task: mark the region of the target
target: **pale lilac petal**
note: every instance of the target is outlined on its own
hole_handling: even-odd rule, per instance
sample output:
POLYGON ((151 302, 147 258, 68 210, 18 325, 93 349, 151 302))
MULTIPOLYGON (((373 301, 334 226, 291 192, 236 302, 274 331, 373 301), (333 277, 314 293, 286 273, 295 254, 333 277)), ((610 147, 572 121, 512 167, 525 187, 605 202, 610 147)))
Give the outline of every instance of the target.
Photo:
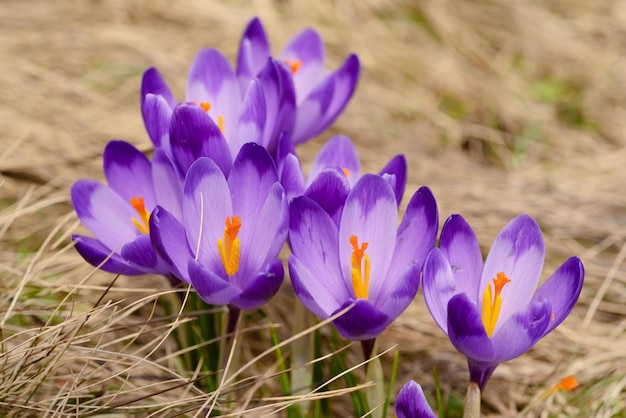
POLYGON ((400 154, 392 158, 383 169, 380 170, 379 175, 384 176, 393 176, 394 179, 392 187, 395 193, 398 205, 400 205, 404 193, 407 177, 407 162, 404 155, 400 154))
POLYGON ((582 262, 576 257, 571 257, 556 270, 540 287, 533 297, 532 302, 549 301, 552 309, 552 314, 549 325, 543 335, 546 335, 559 325, 570 313, 579 297, 582 289, 584 278, 584 268, 582 262))
POLYGON ((415 263, 421 269, 429 252, 435 245, 438 228, 438 213, 435 199, 428 187, 421 187, 412 197, 408 205, 398 231, 392 265, 387 275, 385 285, 378 296, 380 301, 388 297, 389 292, 395 288, 397 280, 401 277, 408 265, 415 263))
POLYGON ((325 130, 327 126, 322 125, 325 113, 332 100, 334 86, 332 80, 328 79, 321 84, 306 98, 304 102, 300 103, 297 108, 295 123, 291 135, 291 140, 295 146, 304 142, 325 130))
POLYGON ((478 301, 482 299, 482 293, 486 290, 483 288, 479 288, 483 265, 481 250, 476 235, 461 215, 452 215, 446 221, 442 230, 439 247, 449 262, 453 273, 457 293, 462 292, 467 294, 471 300, 479 304, 478 301))
POLYGON ((301 287, 305 288, 327 313, 334 311, 347 299, 352 296, 352 286, 343 281, 338 256, 338 229, 330 217, 317 203, 306 197, 297 197, 290 204, 290 221, 289 240, 293 254, 298 260, 310 273, 313 280, 309 280, 309 277, 301 277, 301 287))
POLYGON ((230 304, 232 299, 241 294, 241 290, 232 284, 227 280, 218 275, 192 258, 189 262, 188 268, 191 284, 202 300, 209 304, 222 306, 230 304))
MULTIPOLYGON (((221 170, 210 158, 199 158, 190 168, 185 179, 183 201, 183 221, 187 234, 187 238, 191 249, 200 263, 207 268, 225 273, 219 254, 217 245, 218 239, 223 239, 226 218, 238 215, 238 213, 233 213, 233 207, 227 182, 221 170)), ((244 223, 245 218, 241 218, 244 223)))
POLYGON ((190 283, 188 272, 188 261, 195 257, 189 246, 184 226, 170 213, 158 205, 150 216, 150 237, 153 246, 161 258, 169 267, 170 272, 179 279, 187 283, 190 283))
POLYGON ((211 107, 208 114, 216 122, 219 116, 224 117, 224 136, 229 139, 238 116, 242 95, 236 76, 229 62, 218 50, 212 48, 201 50, 196 56, 192 64, 189 74, 186 93, 186 101, 199 103, 206 102, 210 103, 211 107))
POLYGON ((278 179, 274 163, 268 152, 258 144, 249 143, 244 145, 235 160, 228 180, 228 184, 232 198, 232 207, 235 215, 240 216, 243 224, 239 233, 242 244, 250 242, 254 237, 253 232, 256 227, 257 219, 271 189, 278 179))
POLYGON ((101 270, 116 274, 121 274, 129 276, 146 274, 145 272, 130 266, 128 261, 123 258, 119 253, 114 253, 103 245, 96 239, 86 236, 75 234, 71 237, 78 252, 87 262, 95 267, 99 267, 101 270))
POLYGON ((310 184, 319 174, 323 170, 329 168, 335 168, 348 171, 348 181, 352 187, 361 176, 360 169, 360 162, 356 148, 348 136, 342 135, 335 135, 326 142, 316 157, 310 171, 307 184, 310 184))
POLYGON ((339 233, 339 244, 340 258, 343 276, 347 286, 351 286, 351 259, 353 248, 349 239, 353 235, 357 237, 359 247, 364 242, 368 242, 368 247, 365 253, 370 256, 370 271, 369 298, 376 300, 386 285, 385 281, 393 259, 397 234, 397 228, 398 210, 394 193, 388 184, 379 176, 366 173, 355 185, 348 196, 343 211, 339 233))
MULTIPOLYGON (((279 104, 278 113, 276 117, 276 122, 272 136, 273 140, 278 140, 282 135, 287 134, 293 130, 295 124, 297 108, 296 101, 296 93, 294 83, 290 71, 283 66, 278 64, 274 59, 272 62, 276 67, 279 77, 279 104)), ((269 149, 273 153, 271 145, 269 149)))
POLYGON ((70 193, 72 203, 77 214, 82 223, 92 234, 98 240, 108 249, 119 252, 122 245, 135 239, 140 233, 130 219, 139 216, 129 203, 120 197, 116 192, 96 181, 83 179, 76 182, 72 187, 70 193))
POLYGON ((175 161, 180 171, 184 175, 194 161, 201 157, 209 157, 217 164, 225 175, 229 173, 232 162, 230 150, 219 128, 211 118, 198 106, 188 103, 183 103, 176 107, 172 116, 170 131, 170 140, 175 161))
POLYGON ((517 312, 508 319, 493 335, 491 340, 494 351, 494 357, 497 362, 502 362, 510 360, 519 356, 529 350, 545 333, 550 321, 551 307, 548 301, 541 302, 532 302, 525 308, 517 312))
POLYGON ((144 124, 148 134, 152 142, 156 148, 161 147, 170 153, 171 147, 169 137, 169 132, 170 124, 173 108, 167 103, 166 99, 162 96, 149 93, 145 97, 143 101, 142 109, 144 124))
POLYGON ((161 149, 156 149, 153 156, 152 167, 152 173, 153 181, 156 186, 155 189, 156 199, 160 206, 172 213, 177 219, 182 220, 182 207, 183 185, 184 179, 176 168, 174 164, 170 159, 165 151, 161 149))
POLYGON ((325 51, 323 41, 317 32, 310 28, 306 28, 294 37, 280 54, 278 59, 288 64, 299 60, 302 64, 293 75, 298 101, 300 104, 309 94, 313 90, 323 74, 324 68, 325 51))
POLYGON ((360 63, 358 58, 355 54, 351 54, 346 60, 342 66, 334 72, 328 75, 327 78, 332 81, 333 87, 333 91, 332 100, 325 109, 324 114, 324 118, 320 125, 325 128, 331 125, 334 121, 344 109, 355 91, 359 77, 360 71, 360 63))
POLYGON ((282 165, 279 173, 280 181, 284 188, 289 202, 295 197, 303 195, 305 188, 304 174, 300 165, 300 163, 296 155, 292 154, 288 154, 282 161, 282 165))
POLYGON ((395 407, 397 416, 397 418, 437 418, 437 415, 433 411, 429 405, 422 390, 421 386, 411 379, 402 388, 398 394, 395 407))
POLYGON ((130 204, 131 199, 139 196, 143 197, 146 209, 150 211, 156 204, 154 193, 151 171, 151 164, 147 157, 132 145, 124 141, 111 141, 106 145, 103 156, 104 173, 109 187, 130 204))
MULTIPOLYGON (((284 123, 281 113, 281 109, 285 100, 285 95, 283 78, 280 71, 286 71, 275 60, 268 60, 267 63, 259 74, 257 83, 260 87, 262 91, 264 99, 266 116, 264 122, 263 139, 255 142, 262 143, 265 148, 271 153, 275 152, 278 133, 286 128, 282 126, 284 123)), ((285 110, 290 109, 292 120, 295 116, 295 95, 290 107, 285 107, 285 110)), ((285 79, 291 78, 286 75, 285 79)))
POLYGON ((311 185, 305 190, 304 195, 317 202, 331 217, 336 224, 339 225, 341 218, 345 202, 350 191, 350 186, 343 172, 333 169, 326 169, 318 175, 311 185))
POLYGON ((456 349, 463 354, 474 361, 492 363, 494 358, 494 348, 485 330, 481 316, 475 304, 470 300, 466 294, 460 293, 452 297, 448 304, 447 324, 448 334, 451 342, 456 349))
POLYGON ((231 135, 228 139, 228 142, 232 158, 234 159, 243 145, 250 142, 257 143, 264 147, 268 145, 264 140, 264 130, 267 117, 265 100, 262 89, 257 80, 253 80, 250 85, 243 100, 242 106, 231 135))
MULTIPOLYGON (((346 300, 341 295, 328 290, 323 284, 319 283, 319 277, 327 278, 327 273, 323 276, 317 276, 304 266, 302 262, 292 255, 290 255, 288 261, 289 274, 294 292, 302 304, 308 309, 320 318, 325 319, 329 317, 346 300)), ((329 281, 334 277, 328 277, 329 281)), ((337 277, 333 278, 338 282, 337 277)))
POLYGON ((284 274, 283 268, 281 260, 276 260, 268 266, 267 271, 261 273, 249 280, 246 286, 239 295, 230 300, 230 304, 244 310, 249 310, 254 309, 268 302, 279 290, 283 280, 284 274))
POLYGON ((370 300, 371 303, 378 307, 380 311, 384 313, 393 320, 401 314, 409 305, 414 299, 419 287, 421 270, 421 266, 416 263, 408 266, 402 274, 400 274, 398 279, 394 280, 393 288, 389 291, 384 299, 379 297, 377 301, 370 300))
POLYGON ((443 252, 438 248, 434 248, 429 254, 424 265, 423 272, 423 291, 426 304, 434 320, 446 335, 448 334, 448 303, 453 296, 459 292, 456 287, 452 271, 450 265, 443 252))
MULTIPOLYGON (((536 290, 543 266, 545 250, 541 230, 535 221, 529 215, 520 215, 512 220, 497 236, 486 259, 479 287, 479 293, 483 291, 486 287, 496 276, 498 272, 504 272, 511 282, 504 286, 501 293, 503 301, 502 309, 500 315, 502 322, 498 322, 495 331, 513 314, 527 305, 530 301, 536 290)), ((482 298, 479 298, 479 307, 482 306, 482 298)))
POLYGON ((241 39, 239 49, 237 61, 237 72, 242 92, 245 91, 250 80, 258 74, 266 63, 271 55, 270 45, 261 21, 255 16, 248 24, 241 39))
MULTIPOLYGON (((177 101, 161 75, 156 68, 149 68, 144 73, 142 78, 141 93, 141 100, 142 110, 144 107, 144 100, 149 93, 157 96, 162 96, 171 109, 177 104, 177 101)), ((145 114, 144 119, 145 121, 145 114)))
POLYGON ((333 324, 344 338, 351 340, 356 340, 361 341, 375 338, 382 333, 394 318, 390 318, 367 301, 362 299, 355 300, 351 299, 344 302, 333 315, 347 308, 350 304, 355 303, 355 306, 334 321, 333 324))
POLYGON ((274 183, 268 194, 263 206, 257 214, 254 223, 247 224, 248 219, 242 219, 242 232, 244 227, 253 228, 252 234, 246 235, 240 234, 241 244, 241 250, 239 270, 230 280, 243 289, 246 283, 260 272, 269 264, 276 260, 287 238, 289 223, 288 213, 289 209, 282 187, 279 183, 274 183))

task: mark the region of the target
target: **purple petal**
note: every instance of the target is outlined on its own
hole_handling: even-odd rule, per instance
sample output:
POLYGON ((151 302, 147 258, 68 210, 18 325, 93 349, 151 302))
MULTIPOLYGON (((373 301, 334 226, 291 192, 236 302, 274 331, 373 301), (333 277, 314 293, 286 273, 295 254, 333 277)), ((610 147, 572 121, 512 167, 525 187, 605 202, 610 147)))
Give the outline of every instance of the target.
POLYGON ((552 309, 552 315, 549 325, 543 335, 546 335, 559 325, 570 313, 579 297, 582 289, 584 278, 584 268, 582 262, 576 257, 571 257, 556 270, 540 287, 533 297, 532 302, 549 301, 552 309))
POLYGON ((336 135, 326 142, 316 157, 311 168, 308 180, 309 184, 317 177, 322 170, 329 168, 335 168, 348 171, 348 179, 352 187, 360 177, 360 164, 358 154, 354 145, 350 139, 344 135, 336 135))
POLYGON ((249 228, 243 225, 239 233, 242 244, 251 240, 258 217, 271 189, 278 179, 274 163, 268 152, 260 145, 253 143, 244 144, 235 160, 228 180, 232 201, 234 214, 241 217, 242 222, 248 223, 249 228))
MULTIPOLYGON (((496 238, 486 259, 479 287, 479 293, 483 291, 486 287, 496 276, 498 272, 504 272, 511 281, 503 287, 501 294, 503 302, 500 314, 500 320, 496 326, 495 331, 512 315, 527 305, 530 301, 536 290, 543 266, 545 250, 541 230, 535 221, 529 215, 520 215, 507 224, 496 238)), ((479 298, 479 307, 482 307, 482 298, 479 298)))
POLYGON ((359 247, 365 242, 369 243, 366 252, 370 259, 370 269, 369 298, 376 302, 387 284, 385 283, 393 258, 397 235, 398 210, 394 193, 388 184, 379 176, 366 173, 355 185, 348 196, 343 211, 339 232, 339 242, 340 258, 344 280, 351 288, 351 258, 354 251, 349 239, 353 235, 357 237, 359 247))
POLYGON ((216 274, 212 271, 204 267, 194 259, 190 259, 188 268, 190 280, 192 285, 202 300, 209 304, 222 306, 230 304, 232 300, 240 294, 241 290, 232 284, 227 280, 216 274))
POLYGON ((261 21, 256 17, 251 19, 243 34, 239 47, 237 62, 237 74, 242 92, 245 91, 251 79, 255 77, 261 70, 268 60, 271 55, 270 45, 261 21))
POLYGON ((384 177, 389 176, 393 176, 394 181, 392 187, 395 193, 398 205, 400 205, 404 193, 407 176, 407 162, 404 155, 401 154, 394 156, 378 174, 384 177))
POLYGON ((305 188, 304 175, 298 159, 295 154, 288 154, 282 161, 279 175, 281 184, 283 185, 288 201, 304 194, 305 188))
POLYGON ((397 280, 394 280, 394 286, 384 299, 380 297, 374 302, 369 300, 379 307, 380 311, 384 313, 393 320, 399 316, 409 305, 414 299, 419 287, 420 280, 421 266, 416 263, 407 267, 397 280))
POLYGON ((344 174, 334 169, 327 169, 320 173, 305 191, 304 195, 317 202, 331 217, 336 224, 339 225, 345 202, 350 191, 350 186, 344 174))
POLYGON ((550 321, 551 307, 548 301, 541 302, 532 302, 524 309, 514 314, 503 324, 499 330, 495 332, 491 339, 494 352, 495 361, 502 362, 510 360, 519 356, 529 350, 545 333, 550 321))
POLYGON ((186 95, 186 101, 199 103, 206 102, 210 103, 211 107, 208 113, 213 120, 217 121, 220 115, 224 120, 224 136, 229 139, 238 115, 242 96, 237 79, 229 62, 218 50, 211 48, 199 51, 192 64, 189 74, 186 95))
POLYGON ((463 354, 474 361, 492 363, 494 358, 494 350, 491 341, 486 332, 479 312, 475 304, 470 300, 466 294, 461 293, 452 297, 448 304, 447 327, 450 340, 454 347, 463 354))
POLYGON ((289 43, 281 53, 278 59, 288 64, 297 61, 301 61, 301 66, 292 74, 299 104, 308 96, 322 76, 324 71, 324 67, 325 51, 323 41, 317 32, 311 28, 307 28, 302 31, 291 39, 289 43))
POLYGON ((437 418, 437 416, 430 407, 423 393, 421 386, 411 379, 401 389, 396 400, 396 410, 397 418, 437 418))
POLYGON ((350 304, 355 303, 355 306, 334 321, 334 325, 342 336, 347 339, 361 341, 375 338, 383 332, 393 319, 389 317, 384 313, 379 310, 366 300, 360 299, 356 300, 350 299, 345 302, 333 315, 349 306, 350 304))
POLYGON ((93 180, 83 180, 75 182, 70 191, 72 203, 77 214, 83 224, 106 248, 116 251, 120 251, 122 245, 135 239, 140 233, 130 219, 139 216, 131 205, 111 189, 93 180))
POLYGON ((417 264, 420 271, 429 252, 435 245, 438 228, 438 213, 435 199, 428 187, 422 187, 413 195, 408 205, 398 231, 392 265, 387 276, 385 285, 381 290, 379 297, 383 301, 387 296, 389 291, 395 288, 395 284, 410 264, 417 264))
POLYGON ((158 274, 165 274, 170 273, 169 269, 159 260, 150 239, 150 235, 144 234, 139 236, 133 241, 124 245, 121 250, 122 257, 143 269, 158 274))
MULTIPOLYGON (((222 264, 217 245, 218 239, 223 239, 226 218, 240 214, 233 212, 233 207, 227 182, 221 170, 210 158, 199 158, 190 168, 185 179, 183 203, 183 221, 190 247, 196 258, 203 266, 216 272, 225 272, 222 264)), ((243 216, 241 221, 246 222, 243 216)))
POLYGON ((258 275, 253 279, 248 281, 247 285, 240 294, 231 300, 230 304, 244 310, 249 310, 254 309, 268 302, 279 290, 283 280, 284 274, 283 268, 281 260, 275 260, 266 271, 258 275))
MULTIPOLYGON (((149 68, 144 73, 142 78, 141 95, 141 102, 142 110, 144 107, 144 102, 146 95, 151 94, 158 96, 162 96, 171 109, 177 104, 177 101, 161 75, 156 68, 149 68)), ((144 114, 144 120, 146 119, 144 114)))
POLYGON ((169 130, 173 107, 169 105, 163 96, 151 94, 150 93, 145 96, 142 107, 143 119, 148 134, 155 147, 162 147, 169 153, 171 149, 169 138, 169 130))
POLYGON ((183 103, 176 107, 173 113, 170 128, 170 138, 173 155, 182 174, 186 173, 193 162, 202 157, 210 157, 226 175, 230 170, 232 159, 228 145, 218 126, 200 107, 193 104, 183 103))
MULTIPOLYGON (((328 289, 319 283, 319 277, 323 277, 332 280, 332 277, 314 275, 301 261, 294 256, 290 255, 288 261, 289 274, 294 292, 302 304, 308 309, 320 318, 326 319, 346 300, 341 298, 339 294, 328 291, 328 289)), ((334 277, 334 278, 338 284, 341 281, 334 277)))
MULTIPOLYGON (((290 206, 290 223, 289 238, 293 255, 297 258, 298 262, 293 267, 298 269, 299 283, 298 286, 292 270, 292 264, 290 260, 290 271, 294 285, 294 290, 297 287, 305 289, 307 294, 323 309, 327 316, 334 311, 347 299, 352 295, 351 285, 347 285, 342 278, 338 255, 338 229, 330 217, 317 203, 306 197, 298 197, 293 200, 290 206), (301 263, 303 269, 299 269, 301 263), (305 268, 307 272, 301 272, 305 268)), ((319 312, 310 307, 315 313, 324 318, 319 312)))
POLYGON ((268 145, 264 140, 263 134, 267 117, 266 114, 266 104, 262 89, 257 80, 253 80, 250 84, 243 101, 236 123, 228 142, 232 157, 234 158, 244 144, 252 142, 257 143, 264 147, 268 145))
POLYGON ((472 301, 478 302, 482 297, 482 293, 485 289, 479 288, 483 265, 481 250, 475 234, 469 225, 461 215, 452 215, 446 221, 443 227, 439 245, 442 252, 449 262, 454 276, 455 286, 458 292, 466 293, 472 301))
POLYGON ((269 264, 274 262, 284 245, 287 237, 289 222, 289 210, 282 186, 278 183, 274 183, 262 207, 253 220, 247 218, 242 220, 242 231, 245 225, 253 231, 247 235, 240 234, 241 244, 241 250, 239 270, 230 280, 242 289, 246 287, 249 280, 265 268, 269 264))
POLYGON ((190 283, 188 272, 188 263, 194 256, 189 246, 184 227, 171 213, 157 205, 150 218, 150 236, 152 244, 156 251, 172 273, 179 279, 187 283, 190 283))
POLYGON ((130 203, 132 198, 141 196, 144 200, 146 209, 150 210, 156 205, 151 170, 152 172, 151 164, 147 157, 132 145, 124 141, 111 141, 106 145, 103 156, 104 173, 109 187, 119 194, 123 199, 130 203))
POLYGON ((155 189, 156 199, 160 206, 172 213, 177 219, 182 220, 182 206, 183 184, 184 180, 164 150, 160 149, 156 149, 153 156, 152 167, 152 176, 155 185, 159 185, 155 189))
POLYGON ((434 248, 428 255, 423 270, 423 291, 426 304, 434 320, 444 333, 448 334, 448 304, 451 298, 459 292, 456 287, 452 271, 450 265, 443 252, 438 248, 434 248))
POLYGON ((101 270, 116 274, 121 274, 129 276, 146 274, 146 273, 130 266, 128 261, 123 258, 120 254, 114 253, 94 238, 76 234, 71 237, 76 249, 79 253, 87 262, 95 267, 99 267, 101 270))

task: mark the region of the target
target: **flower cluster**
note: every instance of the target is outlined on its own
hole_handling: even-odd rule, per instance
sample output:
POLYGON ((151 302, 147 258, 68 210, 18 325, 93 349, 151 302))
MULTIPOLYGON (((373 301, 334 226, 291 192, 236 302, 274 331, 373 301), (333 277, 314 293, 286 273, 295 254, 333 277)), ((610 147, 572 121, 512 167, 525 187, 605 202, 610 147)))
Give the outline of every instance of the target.
MULTIPOLYGON (((179 103, 158 71, 152 67, 144 73, 141 88, 141 110, 146 129, 155 149, 151 159, 124 141, 111 141, 104 150, 103 161, 107 185, 91 180, 78 180, 70 190, 75 212, 93 236, 74 235, 76 249, 89 263, 109 272, 130 275, 152 273, 166 275, 171 281, 190 285, 205 302, 241 310, 255 309, 275 296, 283 281, 284 267, 278 255, 286 242, 291 250, 287 267, 295 293, 308 309, 323 319, 337 316, 333 324, 345 339, 373 341, 415 299, 421 279, 426 303, 436 323, 468 361, 471 381, 483 389, 498 364, 521 355, 562 322, 571 311, 581 291, 584 273, 581 261, 573 256, 538 288, 545 251, 540 228, 530 216, 522 215, 512 220, 497 237, 484 264, 476 235, 462 217, 454 214, 446 221, 436 248, 439 219, 435 197, 426 186, 413 192, 400 223, 398 217, 407 177, 407 160, 399 154, 376 174, 362 174, 356 147, 347 136, 335 135, 323 146, 306 177, 295 148, 325 130, 342 112, 354 92, 361 68, 357 56, 351 54, 336 71, 325 72, 323 40, 312 28, 295 36, 278 56, 273 57, 262 23, 256 18, 249 22, 241 40, 235 70, 218 49, 202 49, 191 64, 184 101, 179 103)), ((398 396, 398 416, 433 416, 417 383, 410 382, 398 396)))

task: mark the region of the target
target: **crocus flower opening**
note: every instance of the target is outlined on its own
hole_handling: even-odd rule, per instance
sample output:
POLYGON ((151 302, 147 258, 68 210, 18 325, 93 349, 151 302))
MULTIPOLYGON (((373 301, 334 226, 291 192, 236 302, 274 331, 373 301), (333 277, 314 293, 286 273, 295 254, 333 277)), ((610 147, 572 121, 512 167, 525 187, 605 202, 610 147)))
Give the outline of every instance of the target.
MULTIPOLYGON (((275 60, 286 68, 295 88, 295 122, 287 132, 295 144, 299 144, 323 132, 341 113, 354 93, 360 73, 360 64, 357 56, 352 53, 336 71, 325 73, 325 48, 320 36, 314 29, 308 28, 295 35, 275 60)), ((259 74, 263 67, 271 56, 271 48, 261 21, 254 17, 249 23, 241 39, 237 62, 237 74, 242 90, 246 88, 251 79, 259 74)))
POLYGON ((123 141, 111 141, 106 147, 103 154, 104 172, 108 186, 93 180, 82 179, 76 182, 71 188, 71 200, 78 216, 95 238, 81 235, 74 235, 75 248, 92 265, 99 266, 106 271, 128 275, 151 273, 170 275, 170 269, 155 252, 150 243, 150 226, 151 210, 156 206, 157 202, 166 207, 177 217, 181 217, 180 204, 182 193, 182 179, 171 161, 161 149, 156 151, 152 162, 133 146, 123 141), (159 189, 153 186, 158 183, 159 189))
POLYGON ((229 306, 244 310, 255 308, 265 303, 278 291, 283 279, 283 267, 278 255, 286 240, 289 218, 287 201, 282 187, 278 181, 275 165, 269 153, 258 144, 250 143, 242 147, 227 178, 214 161, 208 158, 200 158, 192 164, 185 179, 182 205, 183 217, 181 222, 163 208, 156 206, 150 218, 150 235, 156 251, 171 265, 182 280, 192 285, 203 300, 210 304, 229 306))
POLYGON ((584 269, 580 260, 575 257, 569 258, 537 289, 544 261, 544 244, 540 228, 534 220, 526 214, 515 218, 498 234, 484 263, 477 239, 473 231, 460 215, 453 215, 446 222, 442 230, 439 247, 430 252, 424 265, 423 280, 425 300, 429 310, 438 325, 449 337, 455 348, 467 357, 470 371, 470 381, 477 383, 482 390, 498 364, 515 358, 527 351, 541 338, 549 333, 567 317, 579 297, 583 285, 584 269))
POLYGON ((402 388, 398 394, 396 402, 396 410, 397 418, 436 418, 437 416, 433 411, 428 403, 421 387, 421 386, 411 379, 402 388))
POLYGON ((347 196, 339 223, 335 222, 324 208, 314 200, 306 196, 297 197, 291 202, 289 237, 293 254, 289 258, 289 270, 295 293, 306 307, 324 320, 354 304, 351 309, 333 322, 338 331, 347 339, 363 341, 376 338, 410 303, 418 290, 421 268, 426 255, 434 246, 438 222, 436 202, 429 188, 423 187, 414 194, 408 205, 402 222, 397 227, 398 209, 394 192, 388 182, 378 175, 366 174, 358 180, 347 196))

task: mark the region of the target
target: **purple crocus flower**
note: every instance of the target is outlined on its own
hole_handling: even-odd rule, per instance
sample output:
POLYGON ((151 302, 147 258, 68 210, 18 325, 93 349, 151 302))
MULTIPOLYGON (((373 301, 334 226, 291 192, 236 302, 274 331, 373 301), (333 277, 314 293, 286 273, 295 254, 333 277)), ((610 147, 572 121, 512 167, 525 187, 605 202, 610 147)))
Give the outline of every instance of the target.
MULTIPOLYGON (((289 200, 302 195, 310 197, 322 206, 338 224, 341 215, 341 211, 349 191, 361 176, 361 168, 357 150, 350 138, 344 135, 336 135, 327 141, 315 158, 308 177, 306 179, 299 160, 290 142, 284 138, 280 139, 276 158, 281 182, 285 188, 289 200)), ((391 159, 379 173, 392 187, 399 206, 405 189, 407 173, 407 164, 404 155, 397 155, 391 159)))
MULTIPOLYGON (((277 58, 292 74, 295 90, 297 107, 295 124, 292 130, 288 132, 295 145, 299 144, 321 133, 333 122, 344 109, 355 90, 360 71, 360 64, 357 56, 352 53, 336 71, 325 74, 325 48, 320 36, 314 29, 308 28, 294 36, 277 58)), ((259 73, 271 55, 270 45, 261 21, 254 17, 249 23, 241 40, 237 62, 237 75, 242 87, 245 88, 251 79, 259 73)))
POLYGON ((239 309, 252 309, 265 303, 278 291, 283 279, 283 267, 278 255, 286 239, 289 219, 287 202, 283 189, 278 180, 274 163, 268 152, 256 143, 244 144, 235 160, 227 178, 213 160, 204 157, 197 160, 190 167, 185 180, 182 207, 182 222, 165 209, 157 206, 150 219, 151 237, 157 252, 173 267, 176 275, 193 286, 200 297, 209 304, 232 306, 239 309))
POLYGON ((396 402, 396 410, 397 418, 437 418, 437 416, 430 407, 426 399, 421 386, 411 379, 402 388, 398 394, 396 402))
POLYGON ((150 215, 157 203, 167 208, 176 217, 181 217, 182 179, 166 154, 163 150, 156 150, 152 162, 132 145, 123 141, 111 141, 106 146, 103 154, 104 172, 108 187, 94 180, 85 179, 79 180, 71 187, 71 200, 77 214, 85 227, 93 234, 94 238, 81 235, 73 235, 76 248, 86 261, 95 266, 99 266, 106 271, 128 275, 151 273, 170 275, 170 268, 155 252, 150 241, 149 230, 150 215))
POLYGON ((439 327, 447 334, 455 348, 467 357, 470 371, 470 381, 477 383, 482 390, 498 364, 515 358, 527 351, 541 338, 549 333, 561 323, 571 311, 581 292, 584 276, 583 265, 577 257, 569 258, 537 289, 544 261, 544 244, 540 228, 529 215, 521 215, 513 219, 497 236, 484 264, 476 235, 460 215, 453 215, 445 222, 440 239, 440 246, 431 251, 424 265, 423 282, 426 304, 439 327))
MULTIPOLYGON (((178 146, 200 150, 204 150, 203 142, 217 143, 211 147, 230 148, 231 159, 229 166, 243 144, 249 142, 256 142, 273 152, 279 133, 292 127, 294 122, 295 98, 293 83, 287 69, 272 60, 266 60, 257 75, 249 80, 244 89, 241 89, 235 73, 227 59, 217 49, 207 48, 199 51, 192 64, 189 73, 185 100, 184 115, 177 118, 178 103, 160 74, 154 67, 144 72, 141 91, 141 105, 144 122, 149 135, 156 148, 164 148, 175 159, 173 129, 186 129, 192 142, 178 140, 178 146), (204 131, 210 131, 210 139, 193 136, 194 124, 184 128, 180 128, 180 121, 190 119, 189 109, 192 103, 207 116, 204 120, 197 115, 193 115, 192 122, 200 125, 204 131)), ((222 168, 227 165, 222 161, 223 151, 216 155, 202 155, 214 159, 222 168)))
POLYGON ((435 199, 428 188, 423 187, 415 193, 409 203, 401 224, 397 227, 398 209, 394 192, 390 186, 381 176, 366 174, 356 182, 347 197, 339 225, 334 222, 326 211, 315 201, 305 196, 295 198, 291 203, 289 236, 293 254, 289 258, 289 269, 295 293, 306 307, 318 316, 325 319, 354 304, 352 308, 334 321, 334 325, 344 338, 363 341, 374 339, 403 311, 413 299, 419 287, 419 280, 423 262, 428 252, 434 246, 438 225, 438 217, 435 199))

